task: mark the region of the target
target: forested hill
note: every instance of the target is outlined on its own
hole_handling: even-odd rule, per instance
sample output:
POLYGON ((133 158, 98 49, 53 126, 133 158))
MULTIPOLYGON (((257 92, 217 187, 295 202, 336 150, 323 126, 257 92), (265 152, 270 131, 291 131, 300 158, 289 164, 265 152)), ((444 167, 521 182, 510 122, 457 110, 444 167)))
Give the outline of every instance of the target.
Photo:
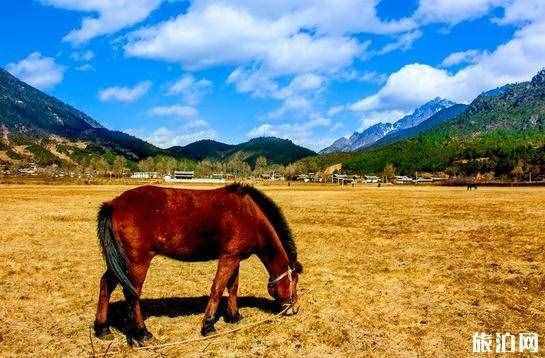
POLYGON ((387 164, 393 164, 399 173, 413 175, 418 171, 438 172, 442 171, 455 175, 473 175, 477 173, 489 173, 497 177, 506 176, 526 177, 531 173, 535 176, 545 175, 545 70, 541 70, 531 81, 509 85, 484 93, 477 97, 463 113, 436 128, 409 139, 380 147, 355 153, 343 162, 349 171, 365 173, 380 173, 387 164))
POLYGON ((134 168, 137 162, 146 158, 161 156, 173 159, 199 161, 204 159, 221 160, 230 160, 234 156, 250 165, 254 164, 257 157, 263 156, 272 164, 287 164, 315 153, 288 140, 271 137, 256 138, 240 144, 232 145, 210 140, 203 140, 181 147, 174 147, 167 149, 161 149, 143 140, 119 131, 113 131, 106 128, 86 114, 59 100, 21 81, 5 70, 0 69, 0 164, 9 165, 33 162, 42 167, 51 165, 66 166, 88 165, 93 161, 107 161, 111 165, 116 157, 122 157, 134 168))
POLYGON ((283 165, 288 164, 305 157, 316 155, 316 153, 310 150, 295 144, 290 140, 273 137, 259 137, 236 145, 232 145, 210 140, 204 140, 192 143, 182 147, 177 146, 169 148, 168 151, 173 154, 186 156, 196 160, 201 160, 205 159, 212 160, 227 160, 236 155, 240 157, 246 162, 253 165, 258 157, 262 156, 270 163, 283 165))

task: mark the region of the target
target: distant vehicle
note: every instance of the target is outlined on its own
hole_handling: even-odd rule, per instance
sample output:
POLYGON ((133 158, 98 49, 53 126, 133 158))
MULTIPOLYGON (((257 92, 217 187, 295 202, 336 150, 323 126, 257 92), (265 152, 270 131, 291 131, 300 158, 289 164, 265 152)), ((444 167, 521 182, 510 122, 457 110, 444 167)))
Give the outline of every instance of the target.
POLYGON ((395 179, 395 183, 398 184, 409 184, 414 183, 414 179, 410 177, 406 176, 396 176, 395 179))
POLYGON ((381 179, 377 176, 369 175, 365 175, 363 180, 364 180, 365 183, 377 183, 381 182, 381 179))

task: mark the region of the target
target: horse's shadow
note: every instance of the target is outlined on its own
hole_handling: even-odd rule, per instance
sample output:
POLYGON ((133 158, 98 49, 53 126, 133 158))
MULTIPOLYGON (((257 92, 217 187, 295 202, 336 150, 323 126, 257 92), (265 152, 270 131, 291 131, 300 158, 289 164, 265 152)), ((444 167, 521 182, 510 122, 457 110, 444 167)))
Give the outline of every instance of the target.
MULTIPOLYGON (((151 317, 176 317, 203 314, 209 299, 208 295, 198 297, 178 297, 145 299, 141 299, 140 303, 144 319, 151 317)), ((130 311, 126 301, 122 300, 111 303, 109 307, 109 325, 126 335, 130 327, 130 311)), ((239 308, 243 308, 247 307, 256 308, 262 311, 270 313, 277 313, 280 309, 273 300, 252 296, 238 297, 238 304, 239 308)), ((226 297, 222 297, 217 311, 216 318, 225 317, 227 304, 226 297)))

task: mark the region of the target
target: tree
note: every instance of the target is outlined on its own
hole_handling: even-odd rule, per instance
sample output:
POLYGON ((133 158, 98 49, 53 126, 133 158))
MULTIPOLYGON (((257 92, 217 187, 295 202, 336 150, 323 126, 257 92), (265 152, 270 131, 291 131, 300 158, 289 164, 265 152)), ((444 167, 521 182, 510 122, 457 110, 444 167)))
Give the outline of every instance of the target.
POLYGON ((156 171, 160 172, 162 174, 169 174, 176 169, 178 164, 176 160, 174 158, 166 156, 156 156, 154 159, 155 167, 156 171))
POLYGON ((195 171, 197 176, 200 177, 208 177, 212 174, 214 173, 214 164, 209 160, 205 159, 200 162, 196 165, 195 171))
POLYGON ((263 174, 267 172, 267 168, 268 166, 266 157, 262 156, 258 156, 260 157, 257 157, 256 162, 254 168, 254 174, 256 177, 260 177, 263 174))
POLYGON ((251 172, 251 168, 243 159, 243 153, 237 152, 232 156, 226 164, 226 171, 238 177, 243 177, 248 176, 251 172))
POLYGON ((116 156, 114 160, 112 165, 112 169, 117 178, 118 177, 122 176, 125 170, 126 166, 126 159, 122 156, 116 156))
POLYGON ((519 159, 517 163, 511 172, 511 173, 517 180, 521 180, 519 179, 524 176, 524 168, 525 164, 523 160, 521 159, 519 159))
POLYGON ((102 157, 92 156, 89 162, 89 163, 88 167, 90 171, 94 173, 95 175, 99 175, 107 173, 110 169, 110 166, 106 160, 102 157))
POLYGON ((396 173, 396 169, 393 164, 388 164, 384 167, 383 171, 383 175, 387 180, 391 180, 395 175, 396 173))
POLYGON ((144 172, 153 172, 155 169, 155 164, 153 158, 149 157, 145 159, 138 162, 138 169, 144 172))

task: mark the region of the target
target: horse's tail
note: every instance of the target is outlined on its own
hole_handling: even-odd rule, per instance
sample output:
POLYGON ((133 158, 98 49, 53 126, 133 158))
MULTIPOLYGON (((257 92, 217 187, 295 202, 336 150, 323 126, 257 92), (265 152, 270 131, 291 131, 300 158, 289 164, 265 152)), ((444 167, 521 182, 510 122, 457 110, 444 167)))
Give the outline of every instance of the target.
POLYGON ((104 202, 100 208, 97 217, 97 234, 105 261, 108 269, 113 273, 123 287, 125 292, 137 296, 136 290, 128 278, 128 273, 127 260, 122 249, 114 235, 112 228, 112 217, 113 209, 109 202, 104 202))

